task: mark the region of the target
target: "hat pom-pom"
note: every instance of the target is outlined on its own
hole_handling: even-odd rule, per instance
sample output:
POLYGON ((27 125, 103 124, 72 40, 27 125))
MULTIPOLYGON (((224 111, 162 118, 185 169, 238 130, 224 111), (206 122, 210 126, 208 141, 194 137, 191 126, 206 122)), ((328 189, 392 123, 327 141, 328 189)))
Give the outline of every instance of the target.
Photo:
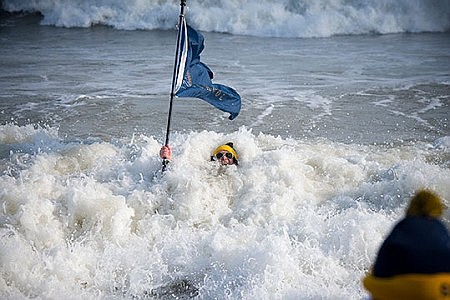
POLYGON ((413 197, 410 202, 409 206, 406 212, 406 216, 417 216, 434 217, 436 218, 442 216, 444 209, 444 205, 440 197, 435 193, 431 191, 427 190, 419 190, 413 197))

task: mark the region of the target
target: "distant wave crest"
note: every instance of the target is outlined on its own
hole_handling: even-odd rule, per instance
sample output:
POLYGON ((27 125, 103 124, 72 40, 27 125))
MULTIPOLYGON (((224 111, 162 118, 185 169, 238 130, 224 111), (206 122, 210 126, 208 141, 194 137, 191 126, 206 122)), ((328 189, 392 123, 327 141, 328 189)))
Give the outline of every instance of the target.
MULTIPOLYGON (((445 32, 450 30, 450 1, 446 0, 322 0, 221 0, 214 1, 201 0, 188 0, 186 17, 192 25, 203 31, 227 32, 231 34, 278 37, 326 37, 336 35, 371 34, 372 33, 383 34, 409 32, 445 32)), ((62 0, 58 1, 48 0, 3 0, 3 9, 10 12, 40 12, 43 16, 42 24, 66 27, 88 27, 99 24, 125 30, 148 29, 167 29, 174 28, 179 14, 179 1, 141 0, 128 1, 116 0, 62 0)))

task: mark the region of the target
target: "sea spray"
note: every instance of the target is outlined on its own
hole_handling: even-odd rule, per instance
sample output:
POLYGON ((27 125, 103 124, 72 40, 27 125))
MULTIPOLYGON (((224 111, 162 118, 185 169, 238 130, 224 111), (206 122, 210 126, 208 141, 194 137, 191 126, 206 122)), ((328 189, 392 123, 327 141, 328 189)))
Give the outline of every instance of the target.
MULTIPOLYGON (((188 0, 186 17, 190 24, 202 31, 211 31, 241 35, 280 37, 327 37, 337 35, 370 34, 376 33, 385 34, 411 32, 442 32, 450 30, 450 21, 448 17, 450 5, 446 0, 435 0, 431 6, 427 0, 380 1, 380 0, 343 2, 336 0, 304 1, 280 0, 263 0, 217 1, 207 2, 199 0, 188 0)), ((94 25, 105 25, 120 29, 132 30, 141 29, 174 29, 179 11, 179 1, 137 1, 125 4, 121 1, 98 1, 87 0, 74 2, 68 0, 55 2, 47 0, 29 2, 22 0, 3 0, 3 9, 12 12, 39 12, 43 17, 42 24, 66 27, 90 27, 94 25)))
MULTIPOLYGON (((341 144, 324 139, 310 140, 285 139, 265 134, 254 134, 246 128, 227 134, 206 131, 172 134, 174 157, 167 172, 161 173, 161 161, 158 156, 160 144, 153 137, 137 136, 121 141, 82 143, 60 139, 51 128, 46 129, 27 126, 2 125, 0 132, 7 137, 10 155, 1 159, 3 173, 0 178, 1 220, 2 244, 0 248, 2 267, 1 296, 8 298, 45 296, 54 298, 79 296, 87 299, 145 297, 150 295, 187 297, 193 294, 202 299, 218 297, 231 299, 270 298, 295 298, 356 299, 366 295, 359 282, 372 263, 382 239, 401 216, 409 198, 417 188, 428 187, 438 191, 444 199, 449 199, 450 193, 447 183, 450 174, 445 161, 430 160, 430 157, 448 155, 448 146, 444 138, 433 144, 418 143, 391 147, 371 145, 341 144), (218 144, 233 141, 240 156, 240 165, 224 168, 209 160, 211 152, 218 144), (16 155, 28 155, 26 164, 17 159, 16 155), (53 145, 44 151, 34 151, 42 145, 53 145)), ((449 225, 449 214, 445 213, 444 222, 449 225)))

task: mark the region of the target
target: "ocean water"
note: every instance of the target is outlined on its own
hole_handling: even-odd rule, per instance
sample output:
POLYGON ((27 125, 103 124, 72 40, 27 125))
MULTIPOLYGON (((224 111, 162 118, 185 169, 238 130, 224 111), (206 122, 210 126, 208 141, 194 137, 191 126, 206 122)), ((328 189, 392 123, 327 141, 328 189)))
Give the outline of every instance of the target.
MULTIPOLYGON (((37 1, 3 0, 0 23, 0 299, 369 299, 360 281, 370 267, 385 236, 402 216, 411 196, 418 188, 433 188, 450 207, 450 1, 395 1, 199 1, 187 1, 187 22, 205 34, 205 48, 202 59, 215 73, 214 82, 234 87, 242 97, 242 113, 233 121, 228 120, 228 115, 197 99, 175 99, 170 135, 174 158, 166 172, 162 173, 158 153, 165 137, 179 7, 178 1, 103 1, 37 1), (239 166, 220 167, 208 159, 216 146, 232 140, 239 155, 239 166)), ((450 229, 450 213, 447 209, 442 219, 450 229)))

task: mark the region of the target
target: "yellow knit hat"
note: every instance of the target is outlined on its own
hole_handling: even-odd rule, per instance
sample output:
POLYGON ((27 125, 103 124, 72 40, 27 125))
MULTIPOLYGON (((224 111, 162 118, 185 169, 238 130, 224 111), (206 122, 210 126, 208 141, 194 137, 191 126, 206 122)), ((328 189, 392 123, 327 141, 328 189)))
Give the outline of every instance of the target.
POLYGON ((228 144, 224 144, 218 147, 214 150, 213 155, 214 156, 221 151, 226 151, 232 154, 235 159, 238 159, 238 156, 236 152, 233 147, 233 143, 226 143, 228 144))
POLYGON ((442 201, 440 197, 435 193, 431 191, 423 189, 418 191, 413 197, 410 202, 409 206, 406 211, 406 216, 421 216, 432 217, 439 218, 443 213, 445 206, 442 201))

